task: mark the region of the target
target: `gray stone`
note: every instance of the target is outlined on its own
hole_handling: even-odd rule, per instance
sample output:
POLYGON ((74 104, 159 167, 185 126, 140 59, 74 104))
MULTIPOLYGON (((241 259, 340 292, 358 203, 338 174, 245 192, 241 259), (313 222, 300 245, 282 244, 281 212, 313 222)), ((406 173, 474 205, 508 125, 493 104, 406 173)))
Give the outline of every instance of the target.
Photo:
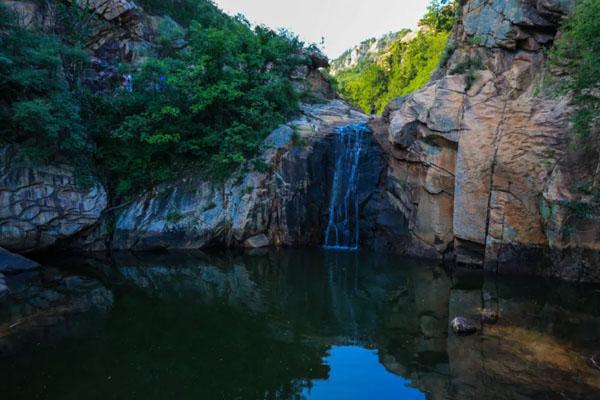
POLYGON ((589 362, 590 366, 593 368, 600 370, 600 354, 598 354, 590 357, 589 362))
POLYGON ((264 142, 265 146, 276 149, 281 149, 289 145, 292 139, 293 131, 289 126, 283 125, 276 129, 266 138, 264 142))
MULTIPOLYGON (((35 269, 39 267, 39 264, 35 262, 17 254, 12 253, 0 247, 0 273, 14 273, 26 271, 35 269)), ((2 283, 4 275, 0 274, 0 283, 2 283)))
POLYGON ((452 329, 456 335, 463 336, 471 335, 477 332, 477 327, 470 321, 465 318, 461 317, 457 317, 452 320, 450 324, 452 329))
POLYGON ((101 184, 97 183, 89 187, 82 187, 76 184, 75 170, 71 166, 61 165, 38 165, 24 157, 16 146, 8 146, 0 147, 0 245, 13 251, 24 252, 42 250, 52 245, 58 240, 67 238, 97 223, 108 202, 108 196, 101 184))
POLYGON ((269 238, 265 235, 261 234, 247 239, 244 243, 244 247, 249 248, 261 248, 268 247, 270 244, 269 238))
MULTIPOLYGON (((354 110, 346 103, 336 100, 325 104, 302 106, 302 116, 274 130, 264 142, 264 152, 260 157, 269 167, 264 171, 246 171, 251 168, 244 167, 230 179, 221 185, 197 178, 189 178, 172 185, 159 188, 139 198, 117 215, 116 230, 112 243, 113 248, 119 250, 184 249, 200 249, 216 245, 245 247, 245 239, 263 235, 269 238, 269 244, 276 246, 300 246, 320 243, 323 234, 331 169, 330 140, 338 127, 366 122, 369 117, 354 110), (303 139, 303 143, 295 145, 291 141, 294 131, 303 139)), ((369 183, 375 185, 378 175, 374 173, 369 183)))
POLYGON ((0 283, 0 300, 6 298, 10 293, 10 291, 7 285, 0 283))
POLYGON ((498 315, 497 311, 490 309, 483 309, 481 312, 481 321, 488 324, 495 324, 498 320, 498 315))

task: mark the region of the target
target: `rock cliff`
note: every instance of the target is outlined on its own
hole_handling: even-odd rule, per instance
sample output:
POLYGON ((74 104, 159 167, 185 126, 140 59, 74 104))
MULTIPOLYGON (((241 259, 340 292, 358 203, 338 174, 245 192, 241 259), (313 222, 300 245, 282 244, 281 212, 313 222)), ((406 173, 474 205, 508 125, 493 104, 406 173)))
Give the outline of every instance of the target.
MULTIPOLYGON (((325 190, 326 181, 315 175, 328 173, 318 165, 325 158, 326 143, 315 143, 292 130, 323 129, 330 133, 338 123, 357 121, 366 122, 366 116, 356 114, 339 101, 323 108, 306 108, 305 116, 314 114, 319 122, 313 127, 314 118, 308 117, 293 122, 275 131, 265 143, 266 152, 261 163, 277 169, 278 181, 272 181, 262 173, 240 174, 223 185, 213 184, 195 177, 179 182, 177 187, 161 188, 145 196, 117 217, 116 223, 103 214, 111 201, 102 185, 96 183, 90 188, 83 188, 77 184, 74 168, 63 164, 37 164, 25 158, 17 146, 0 147, 0 245, 12 251, 25 252, 45 250, 59 242, 56 248, 74 250, 103 250, 112 245, 118 249, 197 248, 215 244, 238 244, 257 247, 269 244, 314 243, 322 210, 314 208, 312 196, 322 198, 325 190), (270 218, 286 219, 278 222, 281 229, 265 240, 270 218), (271 215, 273 204, 268 202, 276 198, 290 210, 271 215), (314 226, 314 232, 305 236, 300 231, 302 222, 314 226), (315 185, 309 187, 308 174, 314 174, 315 185), (297 136, 306 147, 292 144, 297 136), (299 187, 290 187, 289 181, 294 181, 299 187), (161 236, 158 231, 169 232, 161 236)), ((83 84, 95 91, 102 91, 122 82, 118 69, 120 63, 138 64, 149 56, 157 56, 161 32, 168 32, 174 48, 178 49, 186 47, 186 30, 168 16, 152 16, 134 2, 125 0, 68 0, 89 11, 82 20, 88 38, 86 46, 91 58, 84 74, 83 84)), ((0 0, 1 4, 18 14, 20 24, 32 30, 62 34, 64 22, 59 2, 39 2, 31 0, 0 0)), ((335 98, 335 93, 318 69, 328 65, 328 60, 317 51, 299 55, 311 61, 291 71, 290 77, 298 93, 307 93, 322 101, 335 98)), ((319 131, 316 135, 327 135, 319 131)))
MULTIPOLYGON (((598 156, 571 147, 571 118, 574 108, 571 97, 545 94, 542 83, 544 76, 556 73, 546 67, 546 53, 559 33, 560 22, 573 6, 575 0, 462 0, 447 57, 428 85, 416 93, 391 101, 383 115, 370 120, 374 141, 361 163, 360 192, 361 214, 361 242, 369 248, 477 266, 498 273, 524 273, 581 281, 600 281, 600 227, 596 213, 578 213, 578 207, 594 208, 591 196, 577 189, 578 183, 591 180, 594 187, 600 186, 598 156)), ((310 245, 322 243, 332 171, 331 139, 337 128, 369 119, 338 100, 317 106, 305 106, 301 116, 278 128, 266 139, 260 159, 222 184, 207 181, 191 173, 187 179, 156 188, 129 204, 105 213, 109 200, 100 184, 84 189, 76 185, 72 167, 61 165, 34 166, 18 162, 18 150, 10 146, 0 150, 0 246, 23 253, 58 245, 59 249, 107 250, 198 249, 216 245, 249 247, 310 245)), ((170 24, 177 46, 186 47, 184 30, 168 17, 150 16, 129 0, 81 1, 96 16, 88 48, 94 56, 85 81, 98 91, 119 77, 116 66, 119 62, 137 62, 156 51, 156 36, 160 25, 170 24)), ((310 54, 312 65, 291 72, 297 88, 330 99, 336 96, 318 70, 328 62, 317 54, 310 54)), ((52 29, 57 23, 50 7, 42 9, 38 2, 0 0, 22 16, 22 23, 35 29, 52 29)))
POLYGON ((14 251, 25 252, 47 249, 58 240, 74 235, 97 222, 108 203, 108 196, 103 187, 97 183, 87 188, 77 184, 73 167, 63 165, 44 165, 36 164, 26 158, 12 146, 0 147, 0 246, 14 251))
POLYGON ((571 137, 570 121, 573 108, 570 98, 545 95, 540 91, 542 75, 550 73, 545 66, 545 51, 552 45, 562 18, 574 5, 573 1, 470 0, 462 3, 449 47, 453 53, 427 86, 418 92, 390 102, 382 118, 373 119, 372 124, 388 153, 387 195, 406 220, 407 234, 397 241, 395 251, 482 266, 487 270, 502 273, 521 273, 560 277, 571 280, 600 280, 597 254, 599 234, 596 217, 575 215, 568 203, 589 201, 574 188, 583 176, 595 176, 597 159, 585 159, 569 148, 571 137))
POLYGON ((336 59, 332 61, 329 70, 332 75, 336 75, 338 72, 354 68, 367 61, 373 61, 379 65, 388 53, 389 54, 391 46, 398 41, 407 41, 412 39, 415 34, 408 30, 403 30, 399 32, 391 32, 380 37, 367 39, 351 49, 349 49, 336 59))
MULTIPOLYGON (((113 249, 151 250, 156 249, 199 249, 217 245, 250 247, 311 245, 322 243, 330 181, 333 168, 330 148, 335 129, 345 125, 367 122, 367 117, 337 99, 324 105, 304 106, 302 116, 274 130, 264 142, 264 150, 259 161, 260 167, 250 167, 249 171, 241 171, 224 183, 209 182, 198 177, 192 177, 168 186, 158 188, 137 200, 118 214, 111 243, 113 249)), ((377 189, 378 179, 361 181, 362 201, 367 201, 370 193, 377 189)), ((377 179, 382 165, 374 165, 365 157, 363 165, 373 165, 370 169, 377 179)), ((94 249, 102 246, 95 240, 99 238, 93 234, 85 240, 94 249)), ((106 244, 106 238, 100 235, 101 242, 106 244)))

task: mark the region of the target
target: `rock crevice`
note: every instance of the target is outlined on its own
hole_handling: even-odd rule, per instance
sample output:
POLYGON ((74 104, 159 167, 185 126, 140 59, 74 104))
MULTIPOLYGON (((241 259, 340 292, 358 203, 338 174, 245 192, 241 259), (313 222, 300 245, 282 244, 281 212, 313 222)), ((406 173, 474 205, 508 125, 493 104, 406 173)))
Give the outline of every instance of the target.
POLYGON ((574 1, 540 1, 536 3, 520 0, 503 1, 471 0, 463 3, 451 40, 456 44, 456 50, 427 86, 416 93, 392 101, 381 118, 372 119, 373 129, 388 137, 388 177, 385 190, 396 200, 396 211, 408 220, 406 236, 397 240, 396 251, 477 266, 499 273, 519 273, 559 277, 571 280, 600 280, 600 266, 597 253, 600 236, 593 216, 576 216, 565 205, 573 201, 587 201, 575 187, 577 182, 594 175, 596 164, 569 149, 573 106, 570 96, 551 96, 539 91, 543 74, 550 74, 545 65, 545 52, 552 44, 562 20, 574 6, 574 1))

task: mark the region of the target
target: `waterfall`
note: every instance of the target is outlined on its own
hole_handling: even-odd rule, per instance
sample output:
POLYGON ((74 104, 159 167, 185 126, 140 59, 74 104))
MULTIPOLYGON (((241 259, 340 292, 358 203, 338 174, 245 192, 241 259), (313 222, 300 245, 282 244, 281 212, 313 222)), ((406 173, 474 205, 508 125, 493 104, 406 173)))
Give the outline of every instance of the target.
POLYGON ((325 235, 325 248, 348 250, 357 250, 359 245, 359 225, 360 209, 358 188, 359 178, 359 167, 361 155, 367 146, 367 141, 370 130, 366 124, 355 124, 336 129, 335 154, 335 168, 331 190, 329 208, 329 219, 325 235))

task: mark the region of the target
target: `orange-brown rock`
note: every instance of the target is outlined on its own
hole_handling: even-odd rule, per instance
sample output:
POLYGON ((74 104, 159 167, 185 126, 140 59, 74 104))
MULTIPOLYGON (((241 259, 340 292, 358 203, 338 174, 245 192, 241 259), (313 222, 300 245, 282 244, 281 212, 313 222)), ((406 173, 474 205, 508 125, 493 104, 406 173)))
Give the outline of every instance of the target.
POLYGON ((387 129, 389 144, 388 194, 395 199, 396 211, 406 217, 409 245, 403 237, 401 251, 416 255, 431 255, 460 263, 479 265, 496 272, 547 275, 573 280, 600 280, 600 268, 596 251, 600 250, 600 226, 593 217, 573 212, 570 201, 585 205, 590 200, 576 190, 576 183, 597 173, 597 157, 573 154, 569 147, 572 135, 570 124, 573 107, 568 96, 543 95, 541 76, 545 72, 545 51, 551 46, 563 16, 571 9, 573 2, 544 2, 471 0, 464 3, 452 40, 459 44, 448 62, 434 75, 439 77, 414 94, 392 101, 383 116, 371 124, 379 130, 387 129), (460 63, 469 67, 454 72, 460 63))

